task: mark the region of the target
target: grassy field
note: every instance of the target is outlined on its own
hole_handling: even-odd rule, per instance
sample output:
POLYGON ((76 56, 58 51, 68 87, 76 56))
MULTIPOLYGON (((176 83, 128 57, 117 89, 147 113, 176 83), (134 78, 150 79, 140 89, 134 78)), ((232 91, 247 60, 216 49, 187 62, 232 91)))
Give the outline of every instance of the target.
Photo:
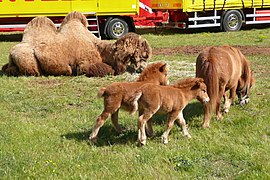
MULTIPOLYGON (((97 145, 89 144, 88 137, 96 118, 101 112, 103 108, 103 100, 96 98, 98 89, 115 81, 128 81, 136 79, 134 75, 124 74, 120 76, 100 78, 88 78, 84 76, 72 77, 9 77, 1 75, 0 82, 0 179, 261 179, 270 179, 270 89, 270 65, 269 52, 264 54, 253 54, 247 56, 255 73, 256 83, 251 92, 251 102, 244 109, 236 105, 232 107, 230 113, 220 122, 212 120, 210 129, 202 129, 202 107, 198 102, 194 101, 186 107, 184 115, 189 125, 189 129, 192 139, 183 138, 179 127, 175 126, 169 136, 169 145, 162 145, 160 137, 164 129, 164 116, 158 116, 154 118, 154 130, 156 135, 147 141, 147 145, 143 147, 136 146, 137 131, 136 127, 137 121, 136 115, 132 117, 127 113, 122 111, 119 118, 122 126, 126 128, 126 132, 120 135, 116 133, 109 119, 101 129, 97 145)), ((232 33, 217 32, 209 33, 205 32, 185 34, 181 33, 165 33, 159 34, 147 33, 141 35, 149 41, 152 48, 170 48, 184 46, 204 46, 230 44, 229 45, 260 47, 270 47, 270 28, 264 29, 248 30, 232 33)), ((162 61, 167 62, 170 69, 168 76, 172 82, 180 78, 194 76, 196 54, 174 53, 153 55, 151 62, 162 61)), ((7 63, 9 49, 16 44, 19 39, 10 41, 5 35, 0 36, 0 67, 7 63)))

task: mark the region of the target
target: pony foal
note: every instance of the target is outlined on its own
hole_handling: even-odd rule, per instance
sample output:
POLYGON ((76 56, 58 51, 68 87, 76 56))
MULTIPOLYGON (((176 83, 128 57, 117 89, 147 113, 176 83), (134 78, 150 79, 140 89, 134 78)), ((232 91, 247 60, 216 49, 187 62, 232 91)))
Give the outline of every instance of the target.
POLYGON ((158 63, 151 64, 146 67, 140 75, 136 82, 117 82, 113 83, 105 88, 101 88, 98 93, 98 96, 104 98, 104 109, 100 116, 98 117, 90 135, 89 139, 95 142, 100 128, 102 127, 109 115, 111 115, 111 119, 114 126, 117 132, 123 132, 118 123, 118 114, 120 107, 128 111, 132 114, 136 112, 137 109, 136 104, 132 103, 131 95, 135 92, 135 90, 146 83, 151 83, 161 85, 167 85, 169 82, 167 78, 167 67, 165 63, 158 62, 158 63))
POLYGON ((196 65, 196 77, 200 77, 203 78, 207 86, 207 92, 210 98, 210 102, 204 105, 204 120, 203 127, 205 128, 209 127, 211 117, 211 113, 216 109, 216 114, 218 119, 222 119, 221 106, 222 96, 225 100, 224 108, 224 112, 229 112, 230 105, 232 104, 236 94, 238 95, 240 104, 248 103, 249 99, 250 88, 254 83, 254 77, 253 73, 250 68, 249 62, 242 53, 238 49, 228 46, 221 46, 219 47, 209 47, 205 49, 201 52, 197 58, 196 65), (230 96, 229 99, 226 91, 230 91, 230 96))
POLYGON ((178 82, 173 85, 169 86, 162 86, 150 84, 145 84, 135 92, 134 97, 134 104, 138 103, 139 112, 138 127, 138 142, 142 145, 146 145, 146 133, 145 128, 146 124, 151 117, 156 113, 160 113, 167 114, 167 126, 165 131, 162 136, 162 140, 164 144, 168 144, 168 137, 169 133, 173 126, 175 120, 178 119, 183 130, 184 136, 191 137, 186 126, 185 120, 183 116, 183 110, 188 103, 194 98, 198 99, 201 103, 206 103, 210 100, 207 94, 207 88, 204 83, 202 78, 188 78, 178 82))

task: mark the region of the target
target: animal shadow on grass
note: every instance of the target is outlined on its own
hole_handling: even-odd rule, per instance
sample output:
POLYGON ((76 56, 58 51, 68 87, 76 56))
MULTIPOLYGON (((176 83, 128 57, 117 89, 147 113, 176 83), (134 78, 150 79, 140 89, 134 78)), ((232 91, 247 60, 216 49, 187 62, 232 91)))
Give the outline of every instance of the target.
POLYGON ((14 42, 20 42, 22 39, 23 33, 14 33, 10 34, 8 33, 6 34, 0 34, 0 41, 3 42, 1 41, 14 42))
MULTIPOLYGON (((199 127, 201 126, 200 122, 193 122, 194 118, 194 117, 198 117, 203 114, 203 107, 201 103, 197 102, 193 102, 191 103, 190 103, 184 108, 183 113, 185 119, 187 124, 192 124, 192 126, 199 127)), ((153 124, 163 125, 165 126, 166 121, 167 117, 168 116, 164 115, 157 114, 153 116, 153 124)), ((176 123, 180 128, 180 124, 177 123, 177 121, 175 121, 175 125, 176 123)))
MULTIPOLYGON (((201 121, 196 121, 194 118, 201 116, 203 113, 203 107, 201 103, 197 102, 193 102, 191 103, 190 103, 185 107, 183 111, 183 115, 186 121, 186 123, 190 126, 188 127, 197 128, 201 128, 201 121)), ((166 123, 167 115, 161 114, 155 114, 152 118, 154 134, 154 137, 160 137, 163 133, 165 129, 166 123), (165 127, 160 131, 155 131, 155 126, 157 125, 165 127)), ((181 128, 181 126, 176 120, 174 124, 180 128, 181 128)))
POLYGON ((185 108, 183 112, 183 115, 185 119, 187 124, 189 124, 193 127, 198 127, 200 128, 201 126, 201 122, 203 121, 196 121, 195 123, 194 119, 195 117, 199 117, 199 116, 203 115, 204 111, 203 109, 203 105, 199 102, 191 102, 193 103, 189 103, 185 108))
MULTIPOLYGON (((4 73, 1 69, 0 71, 0 76, 3 76, 4 74, 4 73)), ((0 68, 1 68, 1 67, 0 66, 0 68)))
MULTIPOLYGON (((131 130, 126 130, 122 133, 121 134, 117 133, 112 124, 110 123, 103 125, 98 134, 97 142, 95 144, 98 147, 107 146, 115 144, 134 144, 137 140, 137 131, 131 130)), ((78 132, 73 132, 62 135, 62 138, 65 138, 70 140, 74 139, 77 141, 81 141, 79 142, 85 141, 89 142, 90 145, 94 145, 93 144, 89 139, 89 136, 91 132, 91 130, 86 130, 88 131, 78 132)))
MULTIPOLYGON (((96 147, 109 146, 115 144, 134 144, 138 141, 137 140, 138 133, 136 128, 134 129, 128 129, 123 132, 124 133, 118 134, 111 123, 106 123, 100 130, 98 134, 97 143, 95 143, 96 147)), ((199 116, 203 114, 203 107, 201 103, 197 102, 193 102, 193 103, 188 104, 185 108, 183 112, 184 116, 185 119, 188 124, 193 124, 190 126, 195 127, 201 127, 201 122, 193 122, 193 118, 199 116)), ((91 132, 91 130, 86 130, 88 131, 77 132, 73 132, 62 135, 62 138, 65 138, 70 140, 74 139, 79 142, 86 141, 91 145, 93 144, 89 139, 89 136, 91 132)), ((166 119, 166 115, 161 115, 157 114, 153 116, 153 126, 158 125, 163 125, 165 128, 166 119)), ((156 131, 154 137, 152 138, 156 137, 160 137, 162 135, 163 131, 156 131)), ((177 124, 177 122, 174 123, 176 124, 180 127, 181 126, 177 124)))

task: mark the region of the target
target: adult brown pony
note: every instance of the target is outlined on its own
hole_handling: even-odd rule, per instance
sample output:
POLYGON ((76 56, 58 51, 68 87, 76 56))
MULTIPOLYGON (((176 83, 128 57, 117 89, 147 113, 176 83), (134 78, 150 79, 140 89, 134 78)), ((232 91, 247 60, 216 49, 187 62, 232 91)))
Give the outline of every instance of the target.
POLYGON ((136 104, 130 102, 134 99, 129 98, 132 96, 136 89, 140 87, 146 83, 151 83, 161 85, 168 85, 167 72, 167 67, 165 63, 159 62, 157 63, 151 64, 146 67, 140 75, 136 82, 117 82, 113 83, 105 88, 101 88, 98 93, 98 97, 104 97, 104 109, 100 116, 98 117, 90 135, 89 139, 95 142, 100 128, 102 127, 108 117, 111 115, 111 119, 114 126, 117 132, 123 132, 118 123, 118 114, 120 107, 132 114, 136 112, 137 108, 136 104))
POLYGON ((173 85, 169 86, 162 86, 151 84, 145 84, 134 93, 134 100, 133 104, 138 104, 139 113, 138 126, 138 142, 142 145, 146 145, 146 131, 145 127, 147 122, 151 119, 154 114, 158 113, 167 114, 167 122, 166 129, 162 136, 162 140, 164 144, 168 144, 168 137, 169 133, 173 126, 175 120, 178 120, 183 130, 183 135, 189 138, 191 137, 188 131, 185 120, 183 116, 183 110, 188 103, 193 99, 197 98, 196 99, 205 104, 210 100, 207 94, 207 88, 202 78, 189 78, 179 81, 173 85))
POLYGON ((222 46, 218 47, 210 47, 206 48, 201 52, 197 58, 196 65, 196 77, 200 77, 203 78, 207 86, 208 91, 207 92, 210 98, 210 102, 204 105, 204 121, 203 126, 204 128, 209 127, 212 112, 216 110, 216 114, 218 119, 222 119, 221 108, 222 98, 224 95, 225 103, 224 108, 224 112, 228 112, 231 104, 232 104, 236 94, 238 95, 240 103, 248 102, 249 95, 251 86, 254 84, 254 76, 252 71, 251 71, 249 62, 243 54, 237 49, 233 47, 227 46, 222 46), (227 97, 226 91, 230 91, 230 98, 227 97))

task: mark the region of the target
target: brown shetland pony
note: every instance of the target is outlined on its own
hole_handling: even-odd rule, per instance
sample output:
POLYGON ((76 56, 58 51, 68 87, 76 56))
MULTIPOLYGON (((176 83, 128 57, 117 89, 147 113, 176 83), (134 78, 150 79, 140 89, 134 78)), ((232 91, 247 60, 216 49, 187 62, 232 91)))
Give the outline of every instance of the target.
POLYGON ((173 85, 169 86, 162 86, 151 84, 145 84, 134 93, 133 97, 134 101, 133 104, 138 104, 139 113, 138 126, 138 141, 140 145, 146 145, 146 131, 145 127, 147 122, 151 119, 154 114, 158 113, 167 114, 167 126, 165 131, 162 136, 162 140, 164 144, 168 144, 168 137, 169 133, 173 126, 175 120, 179 121, 183 131, 184 136, 189 138, 191 137, 188 131, 185 120, 183 116, 183 110, 188 103, 193 99, 198 99, 201 103, 206 103, 210 100, 207 94, 207 88, 202 78, 188 78, 178 82, 173 85))
POLYGON ((221 108, 222 98, 223 96, 225 101, 224 108, 224 112, 228 112, 231 104, 233 103, 236 94, 238 95, 240 104, 248 103, 249 99, 250 87, 254 84, 254 76, 252 71, 251 71, 249 62, 243 54, 238 49, 228 46, 221 46, 219 47, 209 47, 205 49, 201 52, 197 58, 196 65, 196 77, 200 77, 203 78, 207 86, 208 91, 207 92, 210 98, 210 102, 204 105, 204 121, 203 126, 204 128, 209 127, 211 117, 211 113, 216 110, 216 114, 218 119, 222 119, 221 108), (228 95, 226 91, 230 91, 230 96, 228 99, 228 95))
POLYGON ((120 108, 126 110, 132 114, 136 112, 137 109, 136 104, 132 104, 130 98, 132 94, 136 91, 136 89, 140 87, 146 83, 151 83, 161 85, 168 85, 167 72, 167 67, 165 63, 158 62, 158 63, 151 64, 146 67, 140 75, 136 82, 117 82, 113 83, 105 88, 101 88, 98 93, 98 97, 104 97, 104 109, 100 116, 98 117, 90 135, 89 139, 95 142, 100 128, 102 127, 109 115, 111 115, 111 119, 114 126, 117 132, 123 132, 118 123, 118 113, 120 108))

